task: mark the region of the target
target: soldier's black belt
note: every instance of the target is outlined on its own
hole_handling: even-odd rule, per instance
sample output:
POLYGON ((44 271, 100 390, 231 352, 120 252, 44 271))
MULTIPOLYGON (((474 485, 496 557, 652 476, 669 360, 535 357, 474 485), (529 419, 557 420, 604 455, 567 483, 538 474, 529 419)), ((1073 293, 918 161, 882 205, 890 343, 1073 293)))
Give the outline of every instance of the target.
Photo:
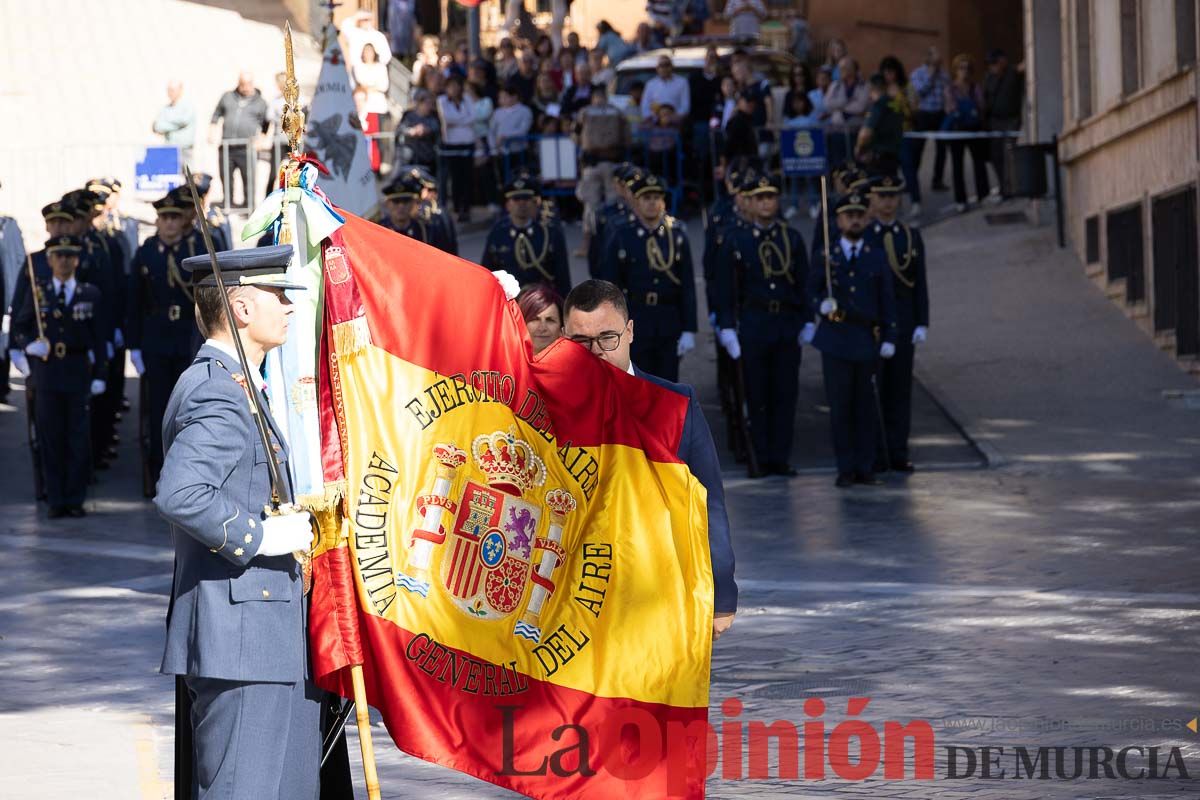
POLYGON ((671 305, 677 304, 681 298, 678 292, 654 292, 634 293, 630 292, 627 296, 628 301, 633 305, 648 306, 671 305))
POLYGON ((58 342, 53 345, 53 355, 57 358, 63 358, 69 355, 85 355, 89 352, 89 348, 83 347, 68 347, 62 342, 58 342))
POLYGON ((851 308, 840 307, 829 315, 829 319, 834 322, 842 322, 867 328, 874 331, 879 327, 877 321, 862 314, 856 310, 851 308))
POLYGON ((179 321, 182 317, 183 306, 174 304, 161 308, 155 310, 155 315, 163 317, 172 322, 179 321))
POLYGON ((803 307, 799 304, 785 301, 751 297, 745 299, 742 304, 742 308, 751 310, 764 311, 770 314, 778 314, 786 312, 801 312, 803 307))

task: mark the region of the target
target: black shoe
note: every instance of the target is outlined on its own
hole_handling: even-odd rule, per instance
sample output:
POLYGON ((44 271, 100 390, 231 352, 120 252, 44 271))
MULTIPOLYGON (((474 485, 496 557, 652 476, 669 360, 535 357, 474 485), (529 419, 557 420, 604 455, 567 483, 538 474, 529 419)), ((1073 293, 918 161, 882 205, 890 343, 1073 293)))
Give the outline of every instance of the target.
POLYGON ((838 488, 849 488, 854 482, 854 477, 849 473, 839 473, 836 478, 835 485, 838 488))
POLYGON ((860 472, 855 474, 853 479, 856 484, 870 486, 878 486, 883 485, 883 481, 878 478, 872 472, 860 472))
POLYGON ((911 461, 903 460, 898 461, 893 461, 890 466, 891 470, 895 472, 906 473, 912 473, 916 470, 914 465, 911 461))
POLYGON ((789 464, 785 463, 767 464, 767 471, 771 474, 786 477, 795 477, 799 475, 798 471, 789 464))
POLYGON ((71 506, 66 509, 66 515, 75 518, 81 518, 86 516, 87 514, 86 510, 81 506, 71 506))
POLYGON ((889 463, 881 459, 877 459, 873 465, 873 471, 877 473, 886 472, 889 470, 889 463))
POLYGON ((62 506, 54 506, 49 509, 48 514, 48 519, 56 519, 65 517, 68 513, 67 507, 62 506))
POLYGON ((756 470, 747 468, 747 475, 749 479, 760 479, 765 477, 770 473, 766 470, 760 468, 756 470))

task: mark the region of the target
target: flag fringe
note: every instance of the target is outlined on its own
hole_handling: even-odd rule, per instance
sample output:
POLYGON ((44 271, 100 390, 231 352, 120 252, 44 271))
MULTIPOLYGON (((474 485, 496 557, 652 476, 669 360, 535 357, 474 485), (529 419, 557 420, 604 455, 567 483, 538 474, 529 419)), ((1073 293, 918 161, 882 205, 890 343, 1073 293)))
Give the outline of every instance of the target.
POLYGON ((345 322, 338 323, 333 326, 333 335, 335 352, 340 356, 354 353, 371 344, 371 333, 365 317, 357 317, 345 322))
POLYGON ((345 481, 325 483, 323 493, 314 493, 301 495, 298 499, 298 504, 305 508, 316 511, 324 511, 331 510, 339 504, 345 495, 345 481))

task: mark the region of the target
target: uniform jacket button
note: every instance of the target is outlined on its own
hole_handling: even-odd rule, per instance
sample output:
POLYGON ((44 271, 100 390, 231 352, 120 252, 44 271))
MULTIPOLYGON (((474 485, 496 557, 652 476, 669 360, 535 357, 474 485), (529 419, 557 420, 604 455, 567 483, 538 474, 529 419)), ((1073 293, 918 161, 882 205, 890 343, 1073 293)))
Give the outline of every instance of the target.
POLYGON ((262 594, 264 598, 265 599, 270 597, 270 593, 267 589, 262 589, 262 594))

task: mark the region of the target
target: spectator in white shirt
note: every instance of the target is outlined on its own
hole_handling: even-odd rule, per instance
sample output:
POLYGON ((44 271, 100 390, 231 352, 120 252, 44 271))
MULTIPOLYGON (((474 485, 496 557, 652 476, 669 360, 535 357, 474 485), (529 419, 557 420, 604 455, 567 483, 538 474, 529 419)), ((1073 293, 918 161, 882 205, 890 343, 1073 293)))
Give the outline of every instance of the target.
POLYGON ((671 58, 665 55, 659 58, 656 69, 657 76, 647 81, 641 102, 641 116, 646 123, 654 123, 658 118, 657 109, 659 105, 670 105, 674 110, 672 116, 675 125, 680 125, 690 114, 690 90, 687 80, 674 74, 671 58))
POLYGON ((472 191, 471 170, 475 146, 475 111, 473 102, 464 95, 462 78, 453 72, 446 80, 445 93, 437 99, 438 114, 442 129, 441 139, 444 159, 451 182, 450 191, 452 202, 460 222, 468 222, 472 191))
POLYGON ((753 38, 759 36, 761 22, 767 18, 767 12, 762 0, 729 0, 725 7, 723 14, 730 23, 730 36, 737 38, 753 38))
POLYGON ((351 69, 354 83, 367 91, 366 112, 378 114, 381 126, 389 130, 388 118, 389 110, 387 95, 390 83, 387 65, 381 62, 372 44, 368 43, 362 47, 360 62, 351 69))
POLYGON ((504 153, 515 153, 525 151, 527 143, 524 139, 529 133, 533 124, 532 109, 520 102, 516 87, 506 84, 500 88, 499 99, 499 107, 493 112, 489 125, 489 147, 492 153, 498 156, 504 153))

